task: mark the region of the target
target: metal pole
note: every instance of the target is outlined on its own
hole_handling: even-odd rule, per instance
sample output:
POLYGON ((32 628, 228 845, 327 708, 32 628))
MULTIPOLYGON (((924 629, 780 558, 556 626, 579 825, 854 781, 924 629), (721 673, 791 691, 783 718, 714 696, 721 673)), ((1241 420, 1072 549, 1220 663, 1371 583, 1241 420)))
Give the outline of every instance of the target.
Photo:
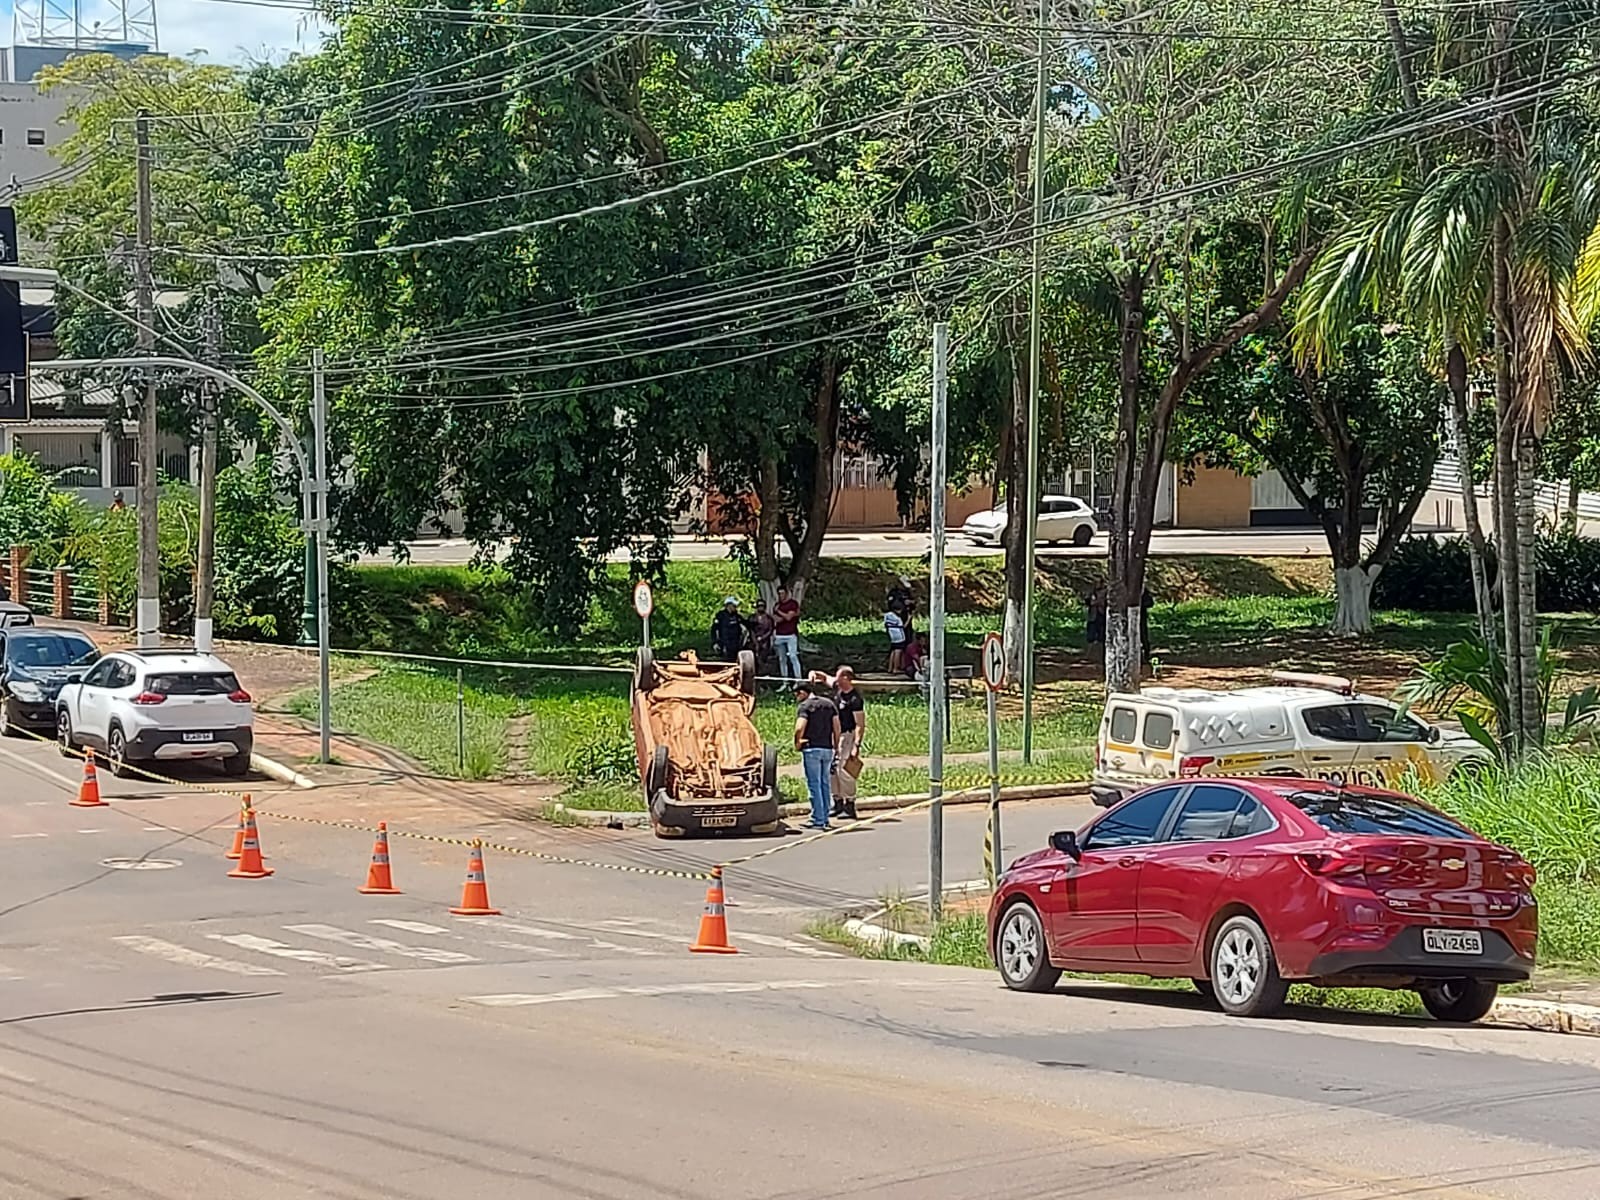
POLYGON ((995 884, 1000 870, 1002 849, 1001 834, 997 694, 993 688, 986 688, 987 696, 988 757, 990 784, 990 799, 985 861, 986 873, 991 887, 995 884))
POLYGON ((937 687, 946 688, 945 635, 945 518, 948 324, 940 322, 933 326, 933 373, 930 499, 931 548, 929 590, 929 756, 930 797, 929 836, 929 915, 936 921, 942 910, 943 839, 942 767, 945 740, 946 710, 941 698, 932 690, 937 687))
POLYGON ((465 730, 463 668, 458 667, 457 672, 457 748, 458 776, 465 777, 465 730))
MULTIPOLYGON (((143 649, 160 645, 160 614, 157 471, 159 457, 156 386, 153 369, 146 369, 137 423, 138 469, 136 480, 138 547, 137 593, 135 620, 137 646, 143 649)), ((151 261, 153 234, 153 209, 149 125, 142 109, 136 117, 136 231, 135 280, 138 317, 137 346, 140 353, 148 356, 154 349, 154 290, 151 261)))
POLYGON ((1036 48, 1036 92, 1034 110, 1031 300, 1028 381, 1028 427, 1024 517, 1027 522, 1026 555, 1022 617, 1023 758, 1025 764, 1033 761, 1034 637, 1034 607, 1037 519, 1039 500, 1039 463, 1041 339, 1043 211, 1044 205, 1046 69, 1046 0, 1039 0, 1036 48))
MULTIPOLYGON (((199 535, 197 553, 195 589, 194 639, 197 651, 210 653, 213 643, 213 614, 215 587, 215 527, 217 456, 217 414, 218 390, 211 379, 201 381, 201 431, 199 493, 199 535)), ((221 338, 215 293, 207 297, 203 321, 206 356, 214 361, 221 357, 221 338)))
POLYGON ((330 676, 330 635, 328 573, 328 544, 330 532, 326 431, 327 415, 322 349, 315 347, 312 351, 313 379, 313 455, 315 474, 314 489, 316 500, 313 536, 316 540, 316 601, 319 686, 320 760, 326 764, 331 758, 330 676))

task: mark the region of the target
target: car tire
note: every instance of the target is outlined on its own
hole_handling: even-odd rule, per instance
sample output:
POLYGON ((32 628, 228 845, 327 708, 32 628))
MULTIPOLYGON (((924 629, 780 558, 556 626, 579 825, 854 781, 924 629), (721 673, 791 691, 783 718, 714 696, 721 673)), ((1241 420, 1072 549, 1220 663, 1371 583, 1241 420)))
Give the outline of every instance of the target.
POLYGON ((742 650, 737 657, 737 663, 739 670, 739 684, 740 690, 744 695, 752 697, 756 696, 757 676, 757 665, 755 653, 748 650, 742 650))
POLYGON ((57 721, 57 742, 59 753, 64 757, 74 757, 76 748, 74 743, 70 716, 65 708, 58 710, 57 721))
POLYGON ((1498 984, 1472 979, 1444 980, 1436 984, 1418 989, 1419 996, 1424 1006, 1431 1015, 1441 1021, 1464 1024, 1476 1022, 1486 1016, 1493 1007, 1498 996, 1498 984))
POLYGON ((127 778, 133 773, 128 762, 125 735, 119 726, 113 724, 109 731, 107 741, 107 768, 114 777, 127 778))
POLYGON ((778 751, 775 745, 767 744, 763 746, 760 784, 763 795, 777 795, 779 787, 778 751))
POLYGON ((668 748, 665 744, 658 744, 654 748, 650 764, 644 779, 647 803, 666 786, 668 778, 670 759, 668 748))
POLYGON ((1217 1002, 1224 1011, 1235 1016, 1260 1017, 1272 1015, 1285 1003, 1289 986, 1279 973, 1271 944, 1261 924, 1252 916, 1238 915, 1227 920, 1218 931, 1212 945, 1210 978, 1217 1002))
POLYGON ((1032 992, 1048 992, 1054 988, 1063 971, 1051 964, 1041 919, 1035 909, 1025 901, 1017 901, 1005 910, 997 928, 994 949, 995 960, 1003 981, 1012 990, 1032 992))
POLYGON ((635 684, 637 690, 647 693, 653 691, 659 682, 653 652, 650 647, 641 647, 638 652, 636 661, 635 684))
POLYGON ((22 733, 12 715, 12 701, 8 694, 0 694, 0 737, 21 737, 22 733))
POLYGON ((248 773, 251 763, 251 756, 247 753, 241 753, 224 757, 221 761, 222 770, 227 777, 238 778, 243 777, 248 773))
POLYGON ((1193 978, 1191 982, 1198 993, 1205 999, 1214 1003, 1216 1002, 1216 992, 1211 980, 1202 978, 1193 978))
POLYGON ((1085 547, 1091 544, 1094 532, 1089 525, 1080 525, 1075 528, 1072 540, 1072 544, 1077 547, 1085 547))

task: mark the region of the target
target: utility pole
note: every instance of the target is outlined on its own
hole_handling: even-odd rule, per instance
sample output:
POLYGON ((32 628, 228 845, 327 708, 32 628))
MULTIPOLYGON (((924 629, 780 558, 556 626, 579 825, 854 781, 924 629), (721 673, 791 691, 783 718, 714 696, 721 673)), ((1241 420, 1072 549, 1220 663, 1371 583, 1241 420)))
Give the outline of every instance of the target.
POLYGON ((312 535, 315 540, 317 642, 319 666, 319 700, 320 762, 331 762, 330 657, 330 626, 328 564, 328 546, 331 529, 329 514, 330 487, 328 477, 326 435, 327 413, 323 350, 319 347, 312 350, 313 380, 313 456, 315 479, 313 484, 315 503, 312 535))
MULTIPOLYGON (((153 368, 146 371, 138 417, 138 471, 136 491, 138 542, 137 598, 135 619, 137 644, 141 649, 160 645, 160 616, 157 471, 159 458, 156 387, 153 368)), ((155 301, 152 271, 153 211, 149 130, 147 115, 141 109, 135 123, 136 149, 136 304, 138 312, 137 346, 142 355, 151 355, 155 347, 154 315, 155 301)))
MULTIPOLYGON (((215 590, 215 543, 217 448, 217 415, 219 388, 211 379, 203 379, 200 384, 201 430, 199 485, 199 536, 196 565, 194 639, 197 651, 210 653, 213 643, 213 613, 215 590)), ((208 292, 202 317, 205 359, 213 366, 221 366, 221 326, 216 292, 208 292)))
POLYGON ((1027 522, 1026 553, 1022 618, 1023 762, 1033 762, 1033 709, 1035 678, 1035 586, 1037 519, 1039 503, 1039 459, 1042 334, 1041 330, 1043 213, 1045 192, 1046 0, 1039 0, 1036 48, 1036 91, 1034 109, 1031 298, 1028 380, 1028 433, 1024 517, 1027 522))
POLYGON ((931 550, 929 588, 929 634, 928 679, 930 810, 929 825, 929 916, 937 921, 942 909, 943 840, 942 766, 946 731, 945 690, 948 686, 945 653, 945 503, 946 499, 948 324, 941 321, 933 325, 933 361, 930 501, 931 550))

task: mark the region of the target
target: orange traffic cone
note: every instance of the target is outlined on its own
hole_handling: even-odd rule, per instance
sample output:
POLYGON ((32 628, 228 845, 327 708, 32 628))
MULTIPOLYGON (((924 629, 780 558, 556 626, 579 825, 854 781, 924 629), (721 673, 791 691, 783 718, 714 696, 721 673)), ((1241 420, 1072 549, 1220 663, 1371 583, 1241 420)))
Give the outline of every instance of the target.
POLYGON ((88 750, 85 755, 83 776, 78 795, 75 799, 69 802, 72 806, 85 807, 106 806, 106 802, 101 798, 94 759, 93 750, 88 750))
POLYGON ((231 848, 225 854, 226 859, 235 861, 241 859, 245 830, 245 814, 250 805, 250 796, 246 794, 241 804, 236 828, 231 848))
POLYGON ((692 952, 729 954, 738 953, 737 949, 729 944, 725 908, 725 901, 721 867, 713 867, 707 893, 704 912, 700 924, 696 942, 689 947, 692 952))
MULTIPOLYGON (((401 890, 393 886, 389 856, 386 822, 380 822, 377 831, 370 865, 365 886, 358 889, 361 894, 401 894, 401 890)), ((481 864, 479 868, 481 879, 481 864)))
POLYGON ((460 905, 449 910, 452 914, 468 916, 499 915, 501 911, 490 906, 487 890, 481 841, 474 840, 470 852, 467 874, 460 905))
POLYGON ((241 847, 241 856, 238 864, 227 876, 236 878, 260 878, 273 875, 273 869, 265 867, 260 849, 254 809, 247 806, 244 811, 245 827, 241 847))

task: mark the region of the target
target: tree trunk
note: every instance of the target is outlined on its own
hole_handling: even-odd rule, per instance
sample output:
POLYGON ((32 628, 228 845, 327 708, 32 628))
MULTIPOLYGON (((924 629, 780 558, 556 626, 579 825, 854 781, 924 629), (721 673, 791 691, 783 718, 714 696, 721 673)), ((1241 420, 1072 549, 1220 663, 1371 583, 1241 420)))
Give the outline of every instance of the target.
POLYGON ((1536 589, 1537 575, 1536 565, 1537 549, 1535 477, 1538 459, 1538 442, 1530 427, 1524 426, 1518 445, 1517 535, 1520 639, 1518 680, 1521 689, 1523 719, 1522 744, 1530 750, 1543 744, 1545 730, 1545 706, 1540 676, 1536 589))
POLYGON ((805 516, 805 527, 793 555, 786 585, 793 598, 803 604, 805 590, 819 560, 830 519, 835 490, 840 412, 838 391, 844 365, 836 352, 830 349, 823 356, 820 364, 813 411, 813 458, 812 484, 805 516))
POLYGON ((1108 691, 1134 691, 1140 676, 1139 622, 1126 619, 1130 605, 1137 607, 1142 594, 1142 570, 1136 583, 1133 553, 1140 411, 1141 360, 1145 327, 1144 295, 1153 270, 1133 267, 1119 285, 1120 346, 1119 353, 1119 407, 1114 447, 1109 532, 1105 675, 1108 691))
POLYGON ((1451 337, 1446 348, 1446 372, 1451 401, 1447 411, 1448 426, 1457 450, 1460 491, 1479 634, 1486 646, 1494 642, 1492 598, 1490 592, 1486 559, 1486 540, 1478 507, 1475 474, 1475 448, 1472 443, 1467 398, 1467 366, 1465 354, 1458 341, 1451 337))
POLYGON ((777 544, 781 499, 778 462, 775 456, 769 455, 762 459, 758 487, 758 503, 755 551, 759 594, 769 609, 776 603, 777 591, 780 583, 777 544))
POLYGON ((1562 519, 1562 531, 1569 535, 1575 535, 1578 529, 1579 515, 1580 488, 1577 478, 1568 478, 1565 510, 1562 519))
POLYGON ((1372 628, 1370 601, 1372 586, 1382 569, 1381 565, 1364 566, 1358 563, 1352 566, 1335 566, 1334 573, 1336 609, 1330 629, 1334 634, 1358 636, 1370 633, 1372 628))

